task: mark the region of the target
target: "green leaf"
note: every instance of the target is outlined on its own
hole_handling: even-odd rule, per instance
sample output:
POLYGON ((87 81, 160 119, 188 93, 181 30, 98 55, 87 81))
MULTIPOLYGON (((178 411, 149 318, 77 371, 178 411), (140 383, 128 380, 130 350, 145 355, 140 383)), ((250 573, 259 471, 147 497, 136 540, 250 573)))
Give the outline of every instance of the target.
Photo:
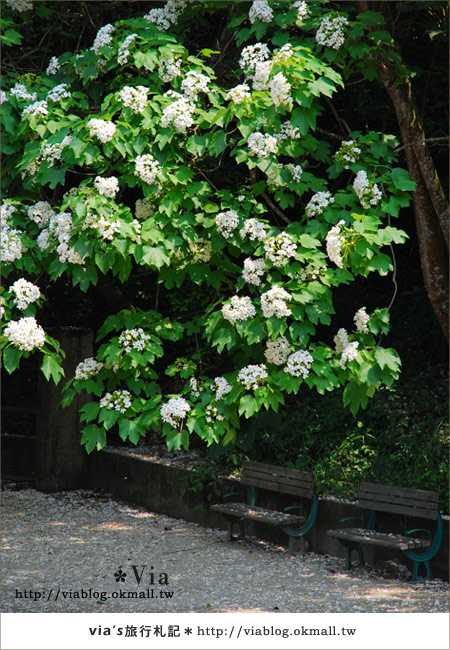
POLYGON ((402 168, 393 168, 391 172, 392 181, 394 185, 397 189, 407 191, 411 191, 415 190, 416 185, 414 181, 406 170, 402 168))
POLYGON ((13 372, 18 368, 22 354, 21 349, 14 347, 7 347, 3 353, 3 363, 6 370, 10 375, 13 372))
POLYGON ((90 421, 95 420, 99 412, 100 407, 98 402, 90 402, 82 406, 80 410, 81 416, 81 421, 90 421))
POLYGON ((158 269, 165 265, 170 265, 170 257, 167 253, 166 249, 159 247, 152 247, 147 245, 143 247, 143 251, 142 262, 150 266, 156 267, 158 269))
POLYGON ((344 391, 343 398, 344 406, 349 406, 351 411, 353 415, 356 415, 360 407, 365 408, 367 404, 368 400, 367 393, 367 386, 351 381, 347 385, 344 391))
POLYGON ((56 385, 64 375, 64 371, 59 361, 59 356, 46 354, 41 365, 41 369, 48 382, 51 377, 56 385))
POLYGON ((377 362, 381 369, 387 367, 396 373, 399 369, 401 364, 401 360, 395 350, 391 348, 386 349, 377 346, 375 350, 375 357, 377 362))
POLYGON ((92 424, 85 427, 82 431, 82 435, 81 444, 85 446, 87 453, 90 454, 95 447, 98 450, 102 449, 106 444, 106 433, 104 429, 100 428, 96 424, 92 424))
POLYGON ((138 424, 134 421, 126 419, 122 419, 119 424, 119 435, 124 442, 128 438, 133 444, 137 444, 140 438, 145 435, 145 430, 143 426, 138 424))
POLYGON ((251 395, 246 394, 240 399, 238 411, 240 416, 244 414, 247 419, 251 417, 255 413, 259 410, 259 405, 255 397, 251 395))

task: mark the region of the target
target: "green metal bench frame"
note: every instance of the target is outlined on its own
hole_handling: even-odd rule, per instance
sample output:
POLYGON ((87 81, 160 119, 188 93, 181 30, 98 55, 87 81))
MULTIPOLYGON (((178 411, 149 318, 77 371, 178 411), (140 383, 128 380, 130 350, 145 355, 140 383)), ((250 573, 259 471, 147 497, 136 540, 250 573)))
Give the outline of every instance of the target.
POLYGON ((365 527, 362 518, 356 517, 347 517, 341 520, 341 524, 352 520, 361 522, 361 528, 345 528, 337 530, 328 530, 327 534, 338 539, 347 548, 347 557, 346 568, 350 569, 364 564, 363 548, 365 544, 373 544, 402 550, 408 558, 413 560, 412 583, 416 583, 423 578, 419 577, 419 567, 423 564, 425 571, 424 581, 432 579, 430 560, 435 556, 439 549, 443 538, 443 525, 441 515, 438 508, 438 493, 429 491, 361 482, 359 490, 358 507, 370 510, 365 527), (377 512, 384 512, 432 520, 436 521, 434 533, 430 529, 418 528, 406 530, 403 536, 390 533, 376 533, 377 512), (418 533, 426 534, 426 539, 409 537, 418 533), (351 556, 355 550, 358 556, 356 563, 352 564, 351 556))
MULTIPOLYGON (((300 538, 300 552, 306 552, 305 534, 312 528, 317 516, 317 496, 313 487, 314 477, 312 473, 289 468, 278 467, 274 465, 244 461, 242 469, 241 483, 247 486, 247 503, 234 503, 214 504, 210 509, 220 512, 228 521, 230 542, 237 538, 233 536, 233 525, 239 524, 239 538, 244 539, 245 535, 244 521, 247 519, 279 526, 289 537, 289 552, 293 552, 295 539, 300 538), (258 487, 278 493, 294 495, 310 501, 309 509, 302 504, 287 507, 281 512, 257 507, 258 487), (300 514, 290 514, 297 510, 300 514)), ((226 498, 238 494, 236 491, 224 495, 226 498)))

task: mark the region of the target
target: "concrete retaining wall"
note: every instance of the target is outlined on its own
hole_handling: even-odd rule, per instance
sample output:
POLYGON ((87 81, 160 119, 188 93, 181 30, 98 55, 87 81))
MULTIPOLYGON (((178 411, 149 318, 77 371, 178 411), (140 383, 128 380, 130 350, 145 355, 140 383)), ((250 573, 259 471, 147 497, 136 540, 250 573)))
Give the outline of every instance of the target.
MULTIPOLYGON (((221 515, 208 509, 211 503, 218 499, 206 491, 202 494, 188 490, 188 478, 191 470, 165 465, 133 455, 122 449, 105 449, 90 456, 89 469, 89 488, 107 490, 113 497, 142 506, 152 511, 198 523, 203 526, 226 529, 226 522, 221 515)), ((311 551, 345 558, 345 549, 339 542, 326 534, 327 530, 340 527, 341 518, 365 514, 354 503, 323 498, 319 500, 318 516, 315 524, 306 537, 311 551)), ((426 520, 408 519, 398 516, 386 515, 379 518, 380 528, 390 532, 401 532, 409 528, 422 527, 429 528, 430 522, 426 520)), ((448 556, 449 539, 447 519, 444 528, 444 538, 439 552, 432 561, 433 576, 448 580, 449 569, 448 556)), ((249 535, 259 536, 272 542, 287 545, 287 535, 271 526, 246 521, 246 530, 249 535)), ((366 561, 371 564, 380 560, 397 559, 410 568, 412 563, 402 552, 370 546, 366 546, 364 551, 366 561)), ((292 497, 261 491, 258 496, 260 505, 280 509, 293 504, 292 497)), ((238 491, 244 496, 244 491, 238 480, 224 480, 223 492, 238 491)))

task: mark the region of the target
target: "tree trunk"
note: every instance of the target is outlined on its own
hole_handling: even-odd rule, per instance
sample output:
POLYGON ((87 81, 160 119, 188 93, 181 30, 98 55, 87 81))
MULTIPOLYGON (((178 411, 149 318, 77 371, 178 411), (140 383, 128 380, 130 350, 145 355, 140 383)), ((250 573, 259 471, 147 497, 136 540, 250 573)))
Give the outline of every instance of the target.
MULTIPOLYGON (((413 195, 413 206, 424 282, 427 293, 439 323, 447 340, 449 339, 449 316, 448 299, 449 279, 448 266, 449 220, 448 204, 426 142, 424 131, 414 104, 410 82, 398 82, 393 65, 381 50, 377 60, 381 80, 393 103, 400 129, 408 171, 417 185, 413 195)), ((364 0, 359 0, 358 5, 360 13, 368 10, 368 3, 364 0)))

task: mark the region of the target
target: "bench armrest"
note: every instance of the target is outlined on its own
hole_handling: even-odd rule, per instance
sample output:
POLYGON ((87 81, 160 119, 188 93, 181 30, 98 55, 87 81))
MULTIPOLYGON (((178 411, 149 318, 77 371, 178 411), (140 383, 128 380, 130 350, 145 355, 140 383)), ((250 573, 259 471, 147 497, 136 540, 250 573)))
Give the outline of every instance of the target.
POLYGON ((241 494, 240 492, 236 491, 230 491, 232 492, 225 493, 223 496, 223 498, 227 498, 233 496, 240 496, 241 494))
POLYGON ((359 521, 363 526, 364 524, 364 519, 360 517, 355 516, 351 516, 349 517, 341 518, 340 523, 344 523, 344 522, 353 520, 354 521, 359 521))
POLYGON ((406 530, 405 535, 409 535, 414 533, 421 532, 426 533, 427 536, 430 542, 431 542, 432 538, 432 535, 430 531, 426 529, 420 528, 416 528, 414 529, 406 530))
POLYGON ((303 512, 305 516, 307 515, 307 511, 305 507, 302 505, 293 505, 295 506, 290 506, 283 508, 283 511, 286 512, 297 509, 303 512))

